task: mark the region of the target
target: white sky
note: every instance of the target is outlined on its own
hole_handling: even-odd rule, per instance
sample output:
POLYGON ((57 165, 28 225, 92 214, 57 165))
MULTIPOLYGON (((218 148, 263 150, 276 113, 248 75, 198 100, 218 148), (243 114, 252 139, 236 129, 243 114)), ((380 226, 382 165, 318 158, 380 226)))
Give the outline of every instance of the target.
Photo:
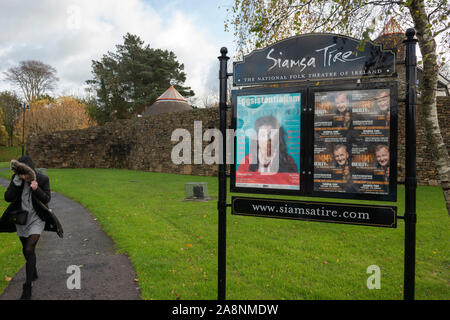
POLYGON ((218 87, 218 57, 222 46, 228 47, 230 57, 234 55, 233 33, 224 31, 224 22, 227 13, 226 8, 231 8, 232 0, 64 0, 1 0, 0 5, 0 90, 10 90, 15 88, 3 80, 3 72, 23 60, 39 60, 56 68, 59 81, 53 95, 84 95, 85 80, 91 79, 91 61, 101 59, 102 55, 115 49, 115 45, 123 43, 123 37, 127 32, 138 35, 147 44, 154 48, 168 49, 175 53, 179 62, 184 63, 187 76, 186 84, 193 89, 200 102, 202 96, 212 94, 218 87))

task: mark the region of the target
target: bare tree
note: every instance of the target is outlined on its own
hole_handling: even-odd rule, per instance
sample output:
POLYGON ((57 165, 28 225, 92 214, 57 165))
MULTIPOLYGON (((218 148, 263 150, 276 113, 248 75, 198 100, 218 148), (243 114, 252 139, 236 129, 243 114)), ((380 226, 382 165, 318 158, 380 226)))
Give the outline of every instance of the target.
POLYGON ((210 108, 217 107, 218 105, 218 92, 214 90, 209 90, 207 94, 206 92, 201 98, 202 103, 205 109, 206 108, 210 108))
POLYGON ((8 146, 12 146, 14 134, 17 122, 20 116, 22 108, 20 99, 17 96, 15 92, 3 91, 5 92, 0 92, 0 107, 3 112, 3 123, 5 127, 8 134, 8 146))
POLYGON ((30 103, 38 99, 48 91, 54 89, 57 81, 59 80, 56 76, 56 69, 51 66, 39 61, 31 60, 21 61, 17 67, 13 67, 4 72, 5 80, 20 88, 26 100, 30 103))
POLYGON ((256 48, 263 47, 292 35, 310 32, 326 32, 341 33, 366 40, 370 40, 370 34, 383 27, 390 17, 394 17, 404 26, 414 26, 417 32, 418 44, 422 55, 423 77, 420 88, 421 94, 421 111, 425 133, 429 147, 432 151, 434 163, 439 176, 446 203, 448 213, 450 216, 450 157, 439 127, 437 114, 436 97, 439 65, 438 60, 448 63, 450 36, 450 8, 447 0, 311 0, 234 0, 234 6, 228 10, 230 16, 225 23, 226 29, 233 25, 240 56, 256 48))

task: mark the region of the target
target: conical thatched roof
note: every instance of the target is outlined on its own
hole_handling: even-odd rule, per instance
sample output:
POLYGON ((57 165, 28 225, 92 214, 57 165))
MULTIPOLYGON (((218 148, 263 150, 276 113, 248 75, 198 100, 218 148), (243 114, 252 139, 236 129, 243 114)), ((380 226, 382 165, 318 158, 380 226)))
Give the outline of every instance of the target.
POLYGON ((141 116, 149 116, 163 113, 176 112, 187 111, 192 110, 192 107, 188 104, 186 99, 171 85, 155 102, 155 103, 145 109, 141 116))

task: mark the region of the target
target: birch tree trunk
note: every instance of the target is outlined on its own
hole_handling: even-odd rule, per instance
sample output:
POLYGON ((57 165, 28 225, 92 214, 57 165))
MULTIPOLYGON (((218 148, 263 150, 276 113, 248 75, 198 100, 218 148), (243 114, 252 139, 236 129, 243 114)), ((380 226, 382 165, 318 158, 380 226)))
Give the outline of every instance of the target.
POLYGON ((426 139, 431 150, 436 169, 438 173, 445 199, 448 214, 450 215, 450 159, 445 142, 441 134, 438 118, 436 100, 438 73, 438 69, 435 38, 432 33, 425 8, 424 0, 412 0, 408 7, 414 22, 417 34, 418 42, 423 58, 423 67, 424 71, 423 78, 421 85, 421 111, 426 139))

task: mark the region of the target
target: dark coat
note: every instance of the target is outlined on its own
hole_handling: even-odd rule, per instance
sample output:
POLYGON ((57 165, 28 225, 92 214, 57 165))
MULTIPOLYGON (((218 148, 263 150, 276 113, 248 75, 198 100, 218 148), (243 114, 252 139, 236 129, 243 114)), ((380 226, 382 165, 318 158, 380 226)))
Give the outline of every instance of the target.
MULTIPOLYGON (((36 172, 36 180, 38 184, 38 188, 32 191, 32 204, 38 216, 45 222, 45 226, 44 230, 47 231, 57 232, 60 237, 62 237, 62 228, 57 218, 56 217, 47 206, 51 198, 50 186, 48 177, 40 173, 36 172)), ((21 209, 22 194, 25 182, 23 180, 21 186, 16 186, 13 181, 15 174, 14 174, 4 196, 5 201, 12 202, 5 211, 0 219, 0 232, 16 232, 16 225, 13 223, 8 221, 8 215, 10 211, 21 209)))

